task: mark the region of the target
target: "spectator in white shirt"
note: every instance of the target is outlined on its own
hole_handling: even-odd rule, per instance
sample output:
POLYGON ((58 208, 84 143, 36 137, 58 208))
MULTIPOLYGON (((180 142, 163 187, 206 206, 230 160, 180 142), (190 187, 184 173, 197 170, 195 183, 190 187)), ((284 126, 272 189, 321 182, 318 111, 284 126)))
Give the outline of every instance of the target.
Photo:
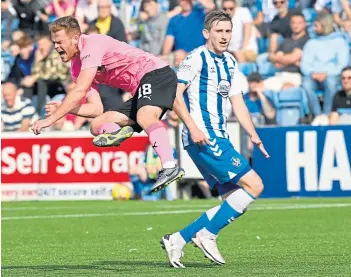
POLYGON ((253 24, 253 19, 248 9, 243 7, 238 7, 235 0, 223 0, 223 10, 232 17, 233 28, 232 31, 232 37, 228 47, 228 51, 234 54, 238 62, 255 62, 257 56, 258 48, 256 37, 256 31, 253 24))
POLYGON ((2 111, 1 116, 2 121, 3 131, 28 131, 30 126, 31 120, 35 113, 35 109, 31 103, 29 99, 23 97, 17 93, 17 88, 15 84, 10 82, 8 82, 2 85, 3 100, 1 107, 2 111))

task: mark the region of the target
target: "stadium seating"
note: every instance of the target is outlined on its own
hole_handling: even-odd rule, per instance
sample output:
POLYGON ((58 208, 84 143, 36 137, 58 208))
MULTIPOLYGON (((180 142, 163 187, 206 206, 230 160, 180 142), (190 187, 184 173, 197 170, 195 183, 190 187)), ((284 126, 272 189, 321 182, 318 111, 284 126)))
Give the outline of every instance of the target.
POLYGON ((303 89, 299 88, 293 88, 287 89, 282 91, 278 93, 274 93, 272 96, 275 106, 277 110, 276 121, 279 126, 292 126, 298 124, 300 119, 309 113, 307 98, 303 89))

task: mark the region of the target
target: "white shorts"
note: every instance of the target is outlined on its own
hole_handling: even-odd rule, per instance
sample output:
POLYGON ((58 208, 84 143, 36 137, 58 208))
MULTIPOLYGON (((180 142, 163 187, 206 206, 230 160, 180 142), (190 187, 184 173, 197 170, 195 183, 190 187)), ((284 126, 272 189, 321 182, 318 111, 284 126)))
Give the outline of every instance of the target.
POLYGON ((286 84, 289 83, 296 87, 300 87, 302 82, 302 78, 300 73, 280 72, 273 77, 267 78, 269 79, 264 80, 264 88, 265 90, 269 90, 277 92, 281 91, 282 87, 286 84))

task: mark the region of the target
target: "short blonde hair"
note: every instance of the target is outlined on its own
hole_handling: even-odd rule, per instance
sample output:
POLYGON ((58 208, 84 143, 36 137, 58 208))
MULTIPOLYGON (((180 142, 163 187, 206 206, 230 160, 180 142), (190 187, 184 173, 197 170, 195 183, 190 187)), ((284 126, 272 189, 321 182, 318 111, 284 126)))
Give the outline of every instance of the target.
POLYGON ((320 13, 315 20, 321 24, 323 31, 323 35, 328 35, 334 31, 334 24, 332 15, 328 13, 320 13))
POLYGON ((50 31, 54 33, 65 29, 66 33, 75 34, 81 34, 81 30, 78 22, 76 19, 70 16, 65 16, 67 17, 62 17, 54 21, 49 27, 50 31))

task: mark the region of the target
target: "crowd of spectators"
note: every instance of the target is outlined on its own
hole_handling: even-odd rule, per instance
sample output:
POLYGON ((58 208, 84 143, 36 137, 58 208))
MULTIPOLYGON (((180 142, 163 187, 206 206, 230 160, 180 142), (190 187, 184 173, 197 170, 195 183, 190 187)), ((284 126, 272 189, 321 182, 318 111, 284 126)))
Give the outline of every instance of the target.
MULTIPOLYGON (((1 56, 3 85, 2 96, 3 131, 26 130, 24 122, 45 116, 45 104, 49 101, 61 101, 73 85, 69 73, 70 64, 63 64, 53 48, 48 31, 48 24, 57 18, 64 16, 73 16, 77 18, 84 33, 96 33, 105 34, 159 56, 170 64, 175 70, 190 51, 205 43, 202 34, 204 18, 207 12, 216 9, 222 9, 232 17, 233 27, 232 37, 228 49, 236 58, 243 74, 241 86, 249 109, 253 116, 257 125, 292 125, 304 123, 318 125, 350 123, 350 89, 351 1, 344 0, 150 0, 1 0, 2 23, 2 49, 1 56), (7 99, 14 97, 8 91, 16 91, 13 103, 7 99)), ((53 130, 74 130, 86 127, 89 121, 67 115, 53 130)), ((117 102, 121 103, 130 97, 129 92, 101 85, 99 89, 103 100, 113 94, 117 102)))

